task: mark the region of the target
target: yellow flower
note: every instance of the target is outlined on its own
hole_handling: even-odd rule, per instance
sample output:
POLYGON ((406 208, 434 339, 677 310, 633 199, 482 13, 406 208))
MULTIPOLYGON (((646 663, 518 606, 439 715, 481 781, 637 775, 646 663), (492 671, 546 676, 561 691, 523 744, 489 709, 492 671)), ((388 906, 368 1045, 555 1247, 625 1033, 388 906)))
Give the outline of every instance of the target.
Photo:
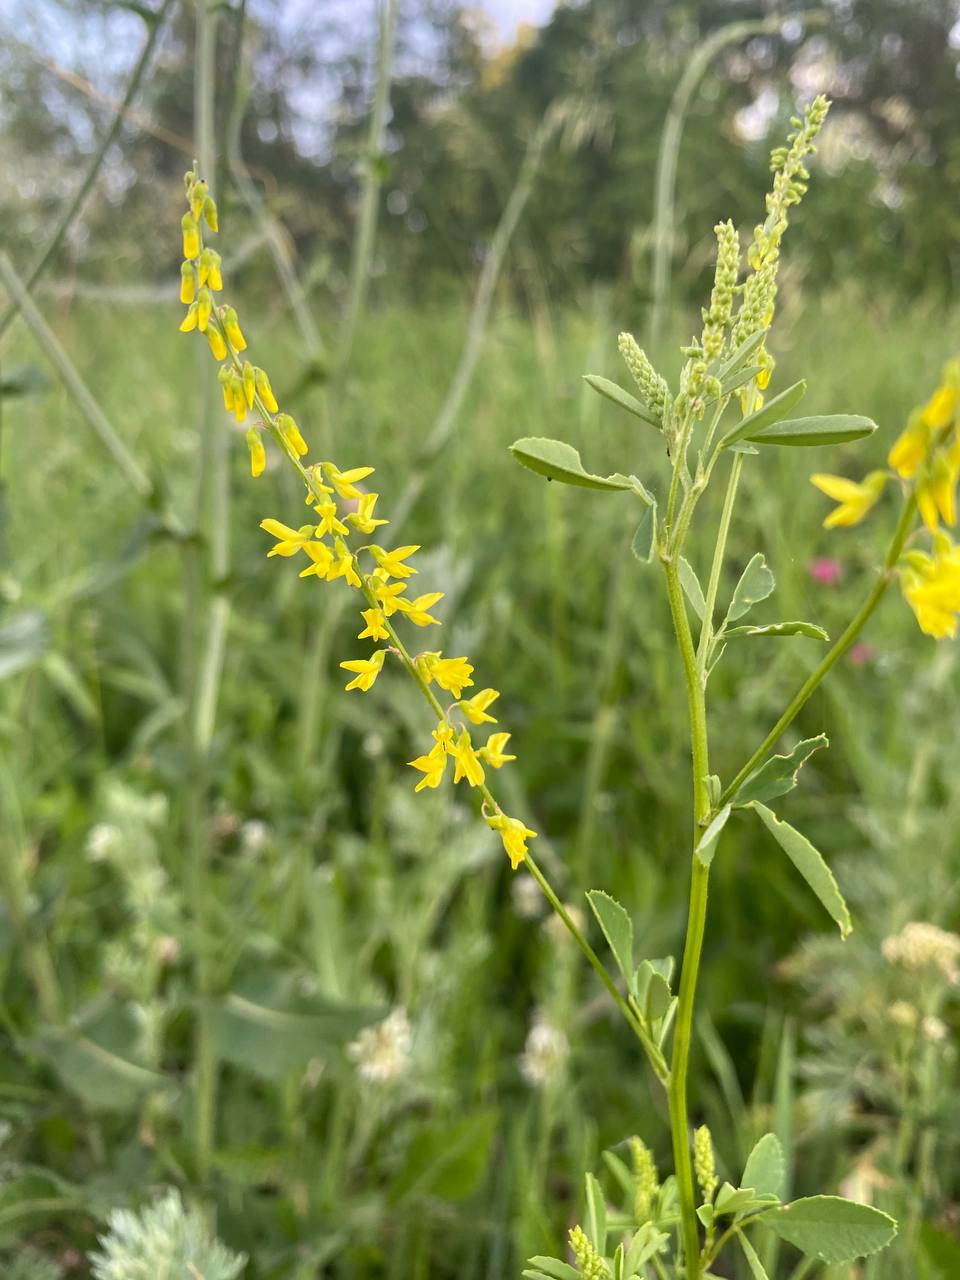
POLYGON ((337 517, 337 505, 331 500, 316 504, 315 511, 322 518, 318 527, 318 534, 347 534, 349 529, 337 517))
POLYGON ((922 631, 935 638, 954 637, 957 631, 957 616, 960 611, 960 549, 956 548, 944 533, 936 536, 934 558, 922 552, 910 553, 900 571, 903 594, 913 610, 922 631))
POLYGON ((183 262, 181 269, 181 278, 180 301, 184 304, 188 305, 194 301, 196 288, 196 274, 194 268, 190 262, 183 262))
POLYGON ((484 815, 486 823, 500 835, 505 851, 510 859, 512 871, 517 869, 527 856, 527 840, 536 837, 537 833, 527 827, 518 819, 511 818, 501 812, 491 816, 484 815))
POLYGON ((313 539, 315 530, 312 525, 302 526, 299 530, 295 530, 272 518, 260 521, 260 527, 279 541, 268 552, 268 558, 277 555, 288 557, 296 554, 303 549, 306 543, 313 539))
POLYGON ((944 371, 944 383, 939 386, 922 411, 924 419, 931 429, 937 430, 949 425, 956 413, 960 399, 960 388, 955 382, 948 382, 947 379, 956 374, 956 361, 952 370, 950 365, 944 371))
POLYGON ((438 732, 434 731, 436 743, 429 753, 420 756, 409 762, 409 766, 420 770, 425 776, 419 780, 415 788, 415 793, 427 788, 437 788, 444 776, 448 754, 445 739, 438 732))
POLYGON ((825 528, 854 526, 862 521, 882 495, 888 476, 885 471, 873 471, 861 482, 830 474, 815 474, 810 477, 812 484, 840 505, 829 514, 823 522, 825 528))
POLYGON ((340 497, 346 500, 360 500, 363 496, 360 490, 355 487, 356 482, 365 478, 374 472, 374 467, 359 467, 343 472, 332 462, 326 461, 322 465, 330 480, 340 497))
POLYGON ((264 370, 258 367, 254 367, 255 388, 268 411, 275 414, 279 407, 272 390, 268 376, 264 370))
POLYGON ((917 502, 924 523, 932 533, 938 529, 938 518, 951 527, 956 523, 956 488, 960 463, 960 459, 955 448, 950 455, 942 454, 932 461, 924 478, 916 487, 917 502))
POLYGON ((388 577, 405 579, 418 571, 402 562, 421 548, 417 545, 408 545, 396 549, 390 552, 386 552, 381 548, 373 546, 370 549, 382 574, 388 577))
POLYGON ((370 585, 374 596, 380 605, 386 617, 392 616, 402 607, 401 596, 406 589, 406 585, 403 581, 390 584, 376 573, 371 576, 370 585))
POLYGON ((347 691, 358 689, 362 691, 368 691, 371 687, 382 670, 387 651, 382 649, 375 651, 369 659, 363 659, 340 662, 340 667, 348 671, 357 673, 354 678, 344 687, 347 691))
POLYGON ((183 256, 187 259, 196 259, 200 252, 200 239, 198 225, 195 217, 189 212, 184 214, 181 223, 183 238, 183 256))
POLYGON ((279 431, 297 457, 303 457, 308 451, 308 447, 301 434, 296 421, 288 414, 282 413, 278 415, 277 424, 279 431))
POLYGON ((206 288, 201 288, 197 299, 198 305, 198 311, 197 315, 198 327, 201 332, 205 332, 207 328, 213 309, 213 298, 211 292, 206 288))
POLYGON ((401 598, 397 598, 397 607, 414 624, 422 627, 433 624, 440 625, 439 620, 429 614, 429 610, 443 597, 444 593, 437 592, 421 595, 411 602, 401 598))
POLYGON ((472 746, 471 740, 468 732, 464 729, 455 742, 447 742, 446 751, 454 758, 455 764, 454 782, 457 783, 465 777, 469 784, 474 787, 482 785, 485 777, 483 768, 477 755, 472 746))
POLYGON ((197 302, 193 302, 189 307, 187 312, 179 327, 180 332, 189 332, 197 327, 198 315, 198 306, 197 302))
POLYGON ((254 368, 249 360, 244 362, 242 374, 242 382, 244 394, 248 407, 252 407, 254 402, 256 388, 254 368))
POLYGON ((211 326, 206 329, 206 336, 215 359, 221 361, 225 359, 227 354, 227 348, 222 336, 218 330, 211 326))
POLYGON ((266 463, 266 452, 260 434, 254 426, 247 431, 246 437, 251 459, 251 474, 253 478, 257 478, 263 473, 266 463))
POLYGON ((889 465, 905 480, 911 478, 927 454, 931 438, 931 428, 922 411, 915 411, 910 417, 907 425, 891 449, 888 458, 889 465))
POLYGON ((334 557, 328 546, 322 542, 316 541, 305 542, 302 548, 312 563, 308 567, 300 572, 299 577, 316 576, 322 580, 327 579, 331 568, 334 562, 334 557))
POLYGON ((357 530, 365 534, 371 534, 377 527, 390 523, 385 519, 373 517, 373 511, 379 496, 377 493, 368 492, 362 494, 358 502, 357 512, 348 515, 347 519, 357 530))
POLYGON ((221 270, 222 260, 220 255, 213 249, 208 247, 203 249, 199 259, 197 271, 200 286, 208 285, 211 290, 218 291, 222 290, 222 281, 221 270))
MULTIPOLYGON (((239 325, 236 310, 230 306, 224 306, 219 309, 219 316, 223 325, 228 340, 237 352, 241 352, 246 348, 247 344, 239 325)), ((270 411, 275 412, 276 406, 270 411)))
POLYGON ((361 585, 361 580, 356 571, 355 558, 340 538, 335 539, 335 549, 336 557, 327 575, 327 580, 332 581, 343 575, 350 586, 358 589, 361 585))
POLYGON ((190 189, 189 198, 190 207, 193 218, 198 223, 202 215, 205 199, 208 193, 208 184, 203 180, 197 180, 190 189))
POLYGON ((498 769, 506 763, 516 760, 516 756, 505 753, 506 744, 511 736, 509 733, 500 732, 490 736, 485 745, 481 748, 479 753, 482 759, 493 768, 498 769))
POLYGON ((467 700, 462 701, 458 704, 470 721, 477 725, 485 723, 497 723, 496 719, 487 713, 487 709, 500 695, 499 691, 492 688, 486 688, 467 700))
POLYGON ((366 625, 364 630, 358 635, 358 639, 370 638, 375 641, 389 639, 389 634, 384 624, 384 614, 380 608, 371 608, 360 612, 366 625))
POLYGON ((451 692, 455 698, 459 699, 463 688, 473 686, 471 676, 474 669, 465 657, 444 659, 439 652, 425 652, 416 659, 416 665, 428 684, 435 680, 443 688, 451 692))

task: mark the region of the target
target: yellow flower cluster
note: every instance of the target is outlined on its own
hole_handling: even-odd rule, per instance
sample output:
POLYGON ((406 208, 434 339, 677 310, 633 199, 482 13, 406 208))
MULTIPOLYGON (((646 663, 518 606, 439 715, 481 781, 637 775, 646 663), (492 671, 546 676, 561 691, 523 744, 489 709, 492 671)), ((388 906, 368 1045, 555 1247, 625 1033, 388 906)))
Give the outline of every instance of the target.
MULTIPOLYGON (((960 609, 960 551, 942 526, 955 526, 957 515, 956 494, 960 471, 960 360, 952 360, 944 369, 941 382, 926 404, 915 410, 888 455, 888 465, 905 485, 911 486, 924 525, 932 538, 932 553, 915 550, 908 551, 898 565, 903 592, 923 632, 936 638, 955 637, 960 609)), ((839 504, 824 520, 824 527, 853 526, 863 520, 879 499, 891 474, 887 471, 874 471, 859 482, 835 475, 814 474, 810 481, 839 504)))
POLYGON ((352 675, 345 689, 369 691, 382 670, 388 654, 396 655, 419 685, 438 720, 432 750, 409 763, 423 775, 414 790, 438 787, 451 759, 454 764, 454 784, 464 779, 481 792, 483 818, 499 835, 514 870, 527 857, 527 841, 537 834, 501 810, 486 785, 485 766, 496 770, 517 757, 506 753, 510 733, 496 732, 476 748, 465 720, 475 726, 498 723, 488 710, 500 693, 490 687, 463 699, 464 690, 473 687, 473 667, 465 656, 448 658, 439 651, 427 651, 411 657, 389 619, 400 616, 419 628, 440 625, 430 611, 444 596, 438 591, 407 598, 408 581, 418 572, 409 560, 421 548, 410 544, 389 550, 372 542, 353 548, 348 541, 355 533, 367 537, 389 521, 374 514, 379 495, 359 487, 375 470, 370 466, 342 470, 330 459, 306 466, 301 461, 309 448, 292 416, 281 411, 265 371, 239 356, 247 346, 234 308, 216 303, 213 295, 223 290, 220 255, 204 244, 204 228, 217 232, 217 209, 206 185, 193 170, 184 175, 189 209, 182 219, 183 253, 180 299, 188 308, 180 329, 203 332, 220 367, 218 375, 226 409, 241 424, 253 410, 258 420, 246 431, 253 477, 259 476, 267 465, 263 434, 271 435, 303 478, 312 519, 296 529, 269 517, 260 526, 275 540, 267 556, 293 557, 303 553, 308 563, 299 575, 331 582, 340 578, 364 596, 368 607, 359 611, 364 625, 357 638, 388 643, 368 657, 343 661, 340 666, 352 675), (451 694, 454 701, 442 707, 432 686, 451 694))

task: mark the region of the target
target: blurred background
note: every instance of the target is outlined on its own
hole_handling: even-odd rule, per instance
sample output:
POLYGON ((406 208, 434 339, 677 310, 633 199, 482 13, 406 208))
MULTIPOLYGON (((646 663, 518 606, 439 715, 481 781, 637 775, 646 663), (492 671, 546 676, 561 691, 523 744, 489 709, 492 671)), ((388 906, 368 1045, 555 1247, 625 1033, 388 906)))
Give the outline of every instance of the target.
MULTIPOLYGON (((580 1209, 582 1175, 638 1133, 669 1168, 665 1106, 594 980, 459 792, 414 794, 409 761, 430 729, 401 675, 387 672, 367 696, 344 695, 338 662, 357 655, 356 621, 344 598, 267 559, 261 517, 298 524, 302 493, 279 465, 254 484, 241 432, 223 412, 205 348, 177 333, 182 175, 197 155, 218 199, 225 284, 257 361, 320 458, 376 467, 381 506, 420 552, 421 582, 443 592, 444 650, 472 655, 481 686, 494 684, 520 761, 502 774, 506 803, 540 832, 541 860, 570 904, 602 885, 629 907, 644 955, 677 954, 685 917, 688 831, 685 707, 657 574, 629 554, 636 515, 628 500, 543 485, 509 458, 515 437, 553 435, 578 446, 590 471, 634 471, 652 488, 666 476, 657 440, 581 383, 585 371, 621 380, 615 335, 630 328, 671 379, 711 287, 715 221, 732 217, 746 241, 763 215, 769 152, 815 92, 834 99, 808 193, 786 236, 773 350, 780 386, 806 376, 809 411, 869 413, 881 428, 866 444, 748 467, 728 582, 761 549, 779 582, 772 617, 806 617, 837 633, 867 588, 893 522, 890 504, 857 529, 825 533, 810 469, 858 475, 876 465, 960 345, 960 7, 955 0, 830 0, 819 6, 703 0, 493 0, 471 6, 422 0, 95 3, 5 0, 0 8, 0 889, 0 1270, 18 1280, 81 1276, 108 1213, 171 1186, 205 1207, 252 1277, 494 1280, 517 1275, 529 1254, 557 1252, 580 1209)), ((716 865, 692 1092, 732 1180, 756 1137, 774 1127, 790 1151, 797 1194, 841 1189, 900 1218, 899 1244, 855 1274, 871 1280, 960 1276, 956 973, 883 944, 913 920, 957 928, 960 866, 956 648, 924 638, 894 591, 869 631, 799 718, 800 736, 830 735, 785 809, 833 862, 857 924, 841 946, 790 865, 746 822, 731 823, 716 865)), ((729 652, 714 678, 713 767, 730 777, 816 659, 816 641, 794 638, 729 652)), ((719 510, 707 500, 694 545, 704 565, 719 510)), ((787 1251, 765 1258, 771 1277, 795 1274, 787 1251)))

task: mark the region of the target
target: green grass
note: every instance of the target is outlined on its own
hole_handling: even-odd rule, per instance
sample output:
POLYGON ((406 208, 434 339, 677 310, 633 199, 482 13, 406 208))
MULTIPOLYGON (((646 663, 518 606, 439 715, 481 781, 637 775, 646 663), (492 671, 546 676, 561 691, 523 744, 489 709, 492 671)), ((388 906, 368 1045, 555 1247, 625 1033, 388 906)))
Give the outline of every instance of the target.
MULTIPOLYGON (((186 890, 182 552, 136 504, 61 388, 3 405, 4 623, 30 608, 47 616, 50 645, 0 687, 5 857, 18 859, 29 887, 29 931, 51 950, 71 1028, 160 1079, 134 1075, 43 1029, 15 921, 0 915, 3 1004, 0 1113, 10 1126, 0 1190, 0 1249, 31 1241, 55 1260, 90 1243, 108 1208, 172 1182, 215 1203, 222 1238, 251 1255, 250 1277, 496 1277, 516 1275, 526 1255, 560 1250, 563 1230, 579 1213, 581 1172, 636 1132, 667 1162, 667 1120, 634 1049, 574 952, 518 910, 516 877, 464 794, 411 794, 415 776, 403 763, 429 746, 429 722, 399 674, 387 673, 369 695, 343 694, 339 660, 361 654, 354 614, 334 588, 298 581, 291 563, 266 560, 265 515, 297 525, 303 496, 281 467, 252 483, 240 431, 232 455, 232 619, 210 771, 211 903, 198 931, 186 890), (193 961, 209 948, 222 1067, 212 1178, 199 1188, 190 1143, 193 961), (413 1026, 411 1067, 389 1087, 361 1080, 346 1047, 363 1022, 403 1006, 413 1026), (549 1088, 531 1088, 518 1065, 535 1008, 567 1033, 572 1056, 549 1088), (105 821, 121 832, 115 858, 91 860, 87 834, 105 821), (250 1026, 227 992, 280 1012, 278 1021, 250 1026), (29 1205, 63 1197, 55 1213, 29 1205)), ((520 435, 555 435, 577 446, 591 471, 633 470, 652 488, 666 475, 658 437, 582 386, 582 371, 619 377, 614 338, 629 319, 603 298, 535 330, 519 315, 497 317, 453 444, 439 462, 402 539, 420 543, 423 589, 443 589, 444 649, 475 661, 479 686, 494 684, 520 761, 502 775, 506 802, 540 832, 540 858, 569 902, 602 885, 629 907, 644 955, 678 953, 687 875, 685 709, 659 581, 628 552, 638 513, 632 499, 549 486, 512 463, 507 446, 520 435)), ((812 699, 797 727, 832 738, 785 806, 835 864, 859 930, 844 950, 830 940, 814 899, 757 828, 736 818, 715 865, 701 1007, 713 1012, 694 1060, 694 1117, 712 1124, 727 1176, 763 1128, 792 1121, 797 1192, 833 1191, 864 1151, 893 1181, 877 1200, 913 1225, 902 1249, 868 1265, 867 1280, 906 1275, 922 1218, 940 1222, 958 1195, 950 1058, 944 1055, 920 1126, 938 1125, 935 1174, 894 1156, 906 1113, 885 1013, 901 979, 879 960, 878 940, 908 919, 956 920, 956 676, 952 649, 925 639, 894 591, 867 637, 872 653, 812 699), (786 1077, 784 1018, 795 1025, 801 1069, 786 1077)), ((828 504, 806 481, 811 469, 864 471, 877 464, 948 356, 956 319, 931 308, 833 294, 792 299, 779 326, 777 384, 808 378, 808 410, 867 412, 882 428, 866 445, 819 453, 784 450, 750 461, 730 561, 736 567, 763 549, 779 582, 762 619, 805 617, 836 633, 864 590, 895 515, 889 501, 860 529, 829 534, 819 527, 828 504), (807 566, 819 554, 842 561, 843 583, 818 587, 807 566)), ((455 309, 382 305, 363 326, 343 401, 324 414, 317 390, 289 403, 318 456, 373 466, 386 515, 404 487, 456 360, 463 318, 455 309)), ((175 334, 175 308, 123 311, 80 305, 51 318, 107 413, 189 522, 197 483, 196 343, 175 334)), ((740 765, 815 658, 815 641, 776 640, 729 650, 716 676, 713 765, 725 779, 740 765)), ((281 396, 301 372, 296 339, 281 317, 243 311, 248 339, 281 396)), ((697 537, 697 567, 706 567, 718 511, 707 502, 697 537)), ((3 365, 41 358, 19 329, 3 365)))

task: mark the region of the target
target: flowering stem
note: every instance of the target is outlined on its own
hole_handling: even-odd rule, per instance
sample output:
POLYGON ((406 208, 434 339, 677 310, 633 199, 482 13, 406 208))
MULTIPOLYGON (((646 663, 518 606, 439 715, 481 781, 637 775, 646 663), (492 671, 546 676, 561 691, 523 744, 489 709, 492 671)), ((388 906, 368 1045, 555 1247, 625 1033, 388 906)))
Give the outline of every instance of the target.
MULTIPOLYGON (((669 1111, 687 1280, 700 1280, 700 1244, 689 1136, 687 1105, 687 1078, 695 998, 705 929, 709 870, 693 853, 687 930, 682 963, 669 1083, 669 1111)), ((682 593, 676 556, 665 563, 668 596, 687 687, 693 773, 694 850, 709 815, 710 806, 706 781, 709 770, 705 694, 682 593)))
POLYGON ((917 505, 915 496, 911 493, 905 500, 879 576, 862 604, 832 647, 799 688, 772 729, 722 793, 718 808, 730 801, 743 782, 759 765, 832 668, 853 644, 883 598, 893 578, 895 568, 912 527, 917 505))
POLYGON ((726 544, 736 497, 744 456, 738 453, 734 457, 724 501, 707 588, 702 626, 697 651, 697 664, 701 674, 705 673, 713 634, 713 618, 726 544))

